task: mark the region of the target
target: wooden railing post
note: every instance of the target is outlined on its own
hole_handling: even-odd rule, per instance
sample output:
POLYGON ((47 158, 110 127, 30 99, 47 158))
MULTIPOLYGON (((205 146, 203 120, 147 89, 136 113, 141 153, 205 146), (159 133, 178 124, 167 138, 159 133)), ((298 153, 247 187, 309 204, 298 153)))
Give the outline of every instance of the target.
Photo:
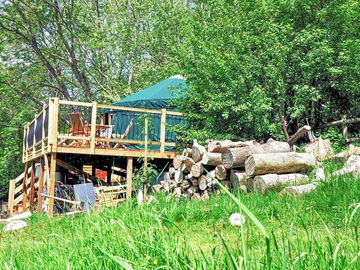
POLYGON ((166 126, 166 109, 162 109, 161 111, 161 115, 160 132, 160 150, 161 154, 164 154, 165 150, 165 144, 166 126))
POLYGON ((15 190, 16 180, 14 179, 15 180, 10 180, 9 185, 8 203, 8 215, 11 216, 13 215, 14 209, 14 204, 15 190))
POLYGON ((40 161, 40 165, 39 180, 38 194, 37 205, 37 212, 40 213, 41 213, 42 209, 42 194, 44 187, 44 161, 41 157, 40 161))
POLYGON ((34 127, 33 142, 32 157, 33 158, 35 157, 35 153, 36 149, 35 144, 36 146, 36 132, 37 118, 35 117, 34 123, 34 127))
POLYGON ((27 192, 28 176, 28 162, 25 163, 24 175, 22 188, 23 194, 23 207, 22 205, 23 209, 23 212, 26 211, 27 203, 27 192))
POLYGON ((48 195, 50 195, 50 196, 48 200, 49 201, 48 208, 48 215, 49 217, 53 217, 54 211, 54 196, 55 186, 56 168, 56 161, 57 163, 56 156, 56 152, 52 152, 51 154, 50 169, 50 176, 48 190, 48 195))
POLYGON ((144 156, 144 174, 143 191, 143 200, 146 201, 147 195, 147 175, 148 157, 148 120, 149 119, 145 118, 145 127, 144 131, 145 135, 144 156))
POLYGON ((51 147, 52 147, 51 151, 56 152, 57 148, 58 125, 59 102, 59 98, 50 98, 49 101, 49 110, 48 137, 48 142, 51 147))
POLYGON ((31 163, 31 171, 30 186, 30 190, 29 207, 31 211, 34 205, 35 197, 35 163, 33 160, 31 163))
POLYGON ((97 104, 96 102, 92 102, 92 106, 91 123, 91 129, 90 134, 91 138, 90 143, 90 150, 93 155, 95 153, 95 149, 96 137, 95 139, 96 133, 96 120, 97 108, 97 104))
POLYGON ((131 198, 132 196, 132 180, 133 162, 133 157, 128 157, 127 160, 126 178, 127 190, 127 199, 131 198))
POLYGON ((46 108, 45 110, 46 105, 44 103, 42 115, 43 116, 42 121, 42 136, 41 140, 42 144, 41 142, 42 151, 43 155, 45 152, 45 144, 44 140, 45 136, 45 124, 46 112, 46 108))

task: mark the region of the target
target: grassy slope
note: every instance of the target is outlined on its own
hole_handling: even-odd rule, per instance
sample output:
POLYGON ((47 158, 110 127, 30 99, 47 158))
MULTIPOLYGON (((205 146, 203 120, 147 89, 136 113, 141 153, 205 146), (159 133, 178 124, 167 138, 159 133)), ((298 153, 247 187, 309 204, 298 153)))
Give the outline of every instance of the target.
POLYGON ((240 229, 230 226, 228 220, 229 214, 240 211, 237 205, 226 195, 212 197, 207 201, 166 200, 165 197, 158 197, 158 203, 150 206, 137 207, 134 201, 124 204, 119 207, 72 218, 55 218, 50 220, 44 216, 34 215, 30 221, 30 226, 21 231, 13 233, 0 233, 0 268, 35 269, 81 269, 126 268, 128 264, 126 260, 136 269, 149 269, 167 265, 175 269, 193 268, 198 269, 220 269, 235 268, 239 265, 247 266, 247 269, 271 268, 318 269, 360 269, 360 260, 359 253, 360 239, 359 235, 360 211, 353 211, 360 198, 360 181, 349 177, 341 177, 322 184, 316 191, 299 198, 285 196, 281 197, 274 193, 263 196, 256 194, 247 195, 237 194, 238 198, 251 210, 264 225, 271 236, 268 242, 248 218, 242 239, 240 229), (241 247, 244 238, 246 248, 241 247), (350 223, 351 213, 355 214, 350 223))

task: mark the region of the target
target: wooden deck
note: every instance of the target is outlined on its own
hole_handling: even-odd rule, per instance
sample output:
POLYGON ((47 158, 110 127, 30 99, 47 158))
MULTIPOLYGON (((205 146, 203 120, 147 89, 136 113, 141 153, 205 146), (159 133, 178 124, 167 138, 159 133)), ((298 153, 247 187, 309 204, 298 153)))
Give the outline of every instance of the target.
MULTIPOLYGON (((176 154, 175 150, 168 151, 167 148, 175 149, 175 141, 169 142, 165 140, 167 129, 166 123, 168 117, 182 117, 181 113, 164 110, 154 110, 98 104, 94 102, 90 103, 60 100, 56 98, 50 98, 48 104, 44 106, 42 111, 36 115, 33 121, 27 124, 24 128, 23 161, 25 165, 24 173, 16 179, 12 180, 9 187, 9 213, 13 215, 16 204, 20 206, 22 211, 33 208, 36 201, 38 205, 37 211, 41 213, 42 193, 46 188, 48 199, 48 216, 54 216, 54 195, 57 167, 70 171, 74 174, 82 174, 92 181, 96 180, 94 174, 85 174, 78 161, 71 164, 72 158, 79 160, 79 156, 96 161, 97 157, 101 160, 106 160, 107 157, 122 157, 126 160, 124 171, 126 171, 126 198, 130 198, 132 193, 132 175, 134 158, 143 157, 145 165, 148 158, 161 159, 173 159, 176 154), (128 126, 123 134, 113 134, 113 126, 112 121, 114 114, 121 112, 137 115, 128 123, 120 123, 128 126), (137 132, 141 126, 141 139, 135 140, 126 138, 134 122, 136 118, 137 132), (69 117, 72 113, 85 118, 78 122, 81 128, 76 128, 69 117), (159 121, 157 127, 149 127, 148 116, 155 116, 159 121), (157 140, 152 140, 150 135, 151 129, 157 129, 157 140), (35 178, 35 162, 40 165, 40 175, 35 178), (144 116, 145 124, 141 125, 139 115, 144 116)), ((111 180, 111 169, 113 165, 109 164, 101 164, 102 168, 107 168, 111 180)))

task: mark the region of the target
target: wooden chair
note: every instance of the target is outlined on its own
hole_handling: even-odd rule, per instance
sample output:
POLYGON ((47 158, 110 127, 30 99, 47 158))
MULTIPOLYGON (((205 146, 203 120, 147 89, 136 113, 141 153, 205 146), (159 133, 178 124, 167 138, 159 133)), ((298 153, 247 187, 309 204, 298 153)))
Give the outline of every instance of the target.
POLYGON ((68 131, 68 133, 72 134, 74 136, 88 135, 90 134, 86 134, 82 116, 81 116, 80 112, 73 112, 69 114, 70 122, 70 128, 68 131))

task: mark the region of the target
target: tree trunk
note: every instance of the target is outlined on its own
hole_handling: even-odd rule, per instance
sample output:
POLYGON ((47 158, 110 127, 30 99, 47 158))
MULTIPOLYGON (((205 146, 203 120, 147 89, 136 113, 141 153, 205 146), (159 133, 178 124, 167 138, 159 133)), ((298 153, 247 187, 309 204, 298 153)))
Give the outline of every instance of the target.
POLYGON ((245 164, 245 170, 247 175, 250 176, 266 174, 277 173, 289 173, 298 171, 303 169, 307 169, 315 165, 315 158, 313 154, 299 153, 290 152, 288 153, 280 153, 260 154, 256 154, 250 155, 245 164))
POLYGON ((207 151, 217 153, 222 153, 228 149, 229 148, 235 148, 249 146, 257 144, 255 141, 249 141, 241 142, 243 141, 234 142, 230 140, 219 141, 207 140, 206 147, 207 151))
POLYGON ((283 189, 280 193, 282 196, 282 194, 286 194, 298 196, 303 194, 306 193, 310 192, 316 189, 317 185, 313 183, 309 183, 309 184, 294 186, 289 186, 283 189))
POLYGON ((196 177, 200 177, 203 173, 203 166, 201 162, 197 162, 199 163, 196 163, 192 166, 191 171, 190 171, 193 176, 196 177))
POLYGON ((220 164, 216 166, 215 171, 215 177, 219 180, 225 180, 227 177, 227 171, 224 165, 222 164, 220 164))
POLYGON ((232 169, 230 173, 230 180, 232 187, 233 188, 237 188, 235 187, 241 186, 246 184, 247 176, 245 172, 246 171, 241 171, 232 169))
POLYGON ((193 145, 192 148, 192 157, 195 162, 197 162, 201 161, 202 157, 205 152, 206 151, 204 146, 198 144, 197 142, 198 141, 194 139, 193 145))
POLYGON ((202 160, 201 162, 205 165, 216 166, 220 164, 222 164, 221 153, 215 153, 205 152, 203 155, 202 160))
POLYGON ((258 145, 247 146, 239 148, 231 148, 225 151, 222 155, 222 162, 227 169, 244 167, 246 158, 252 154, 267 153, 290 152, 290 145, 285 142, 271 141, 261 145, 257 144, 258 145))
POLYGON ((264 194, 268 191, 277 187, 279 187, 282 185, 288 185, 299 184, 304 183, 309 181, 309 179, 307 175, 294 173, 295 174, 282 174, 280 175, 276 174, 272 174, 260 175, 255 177, 253 182, 254 184, 254 190, 263 194, 264 194))

